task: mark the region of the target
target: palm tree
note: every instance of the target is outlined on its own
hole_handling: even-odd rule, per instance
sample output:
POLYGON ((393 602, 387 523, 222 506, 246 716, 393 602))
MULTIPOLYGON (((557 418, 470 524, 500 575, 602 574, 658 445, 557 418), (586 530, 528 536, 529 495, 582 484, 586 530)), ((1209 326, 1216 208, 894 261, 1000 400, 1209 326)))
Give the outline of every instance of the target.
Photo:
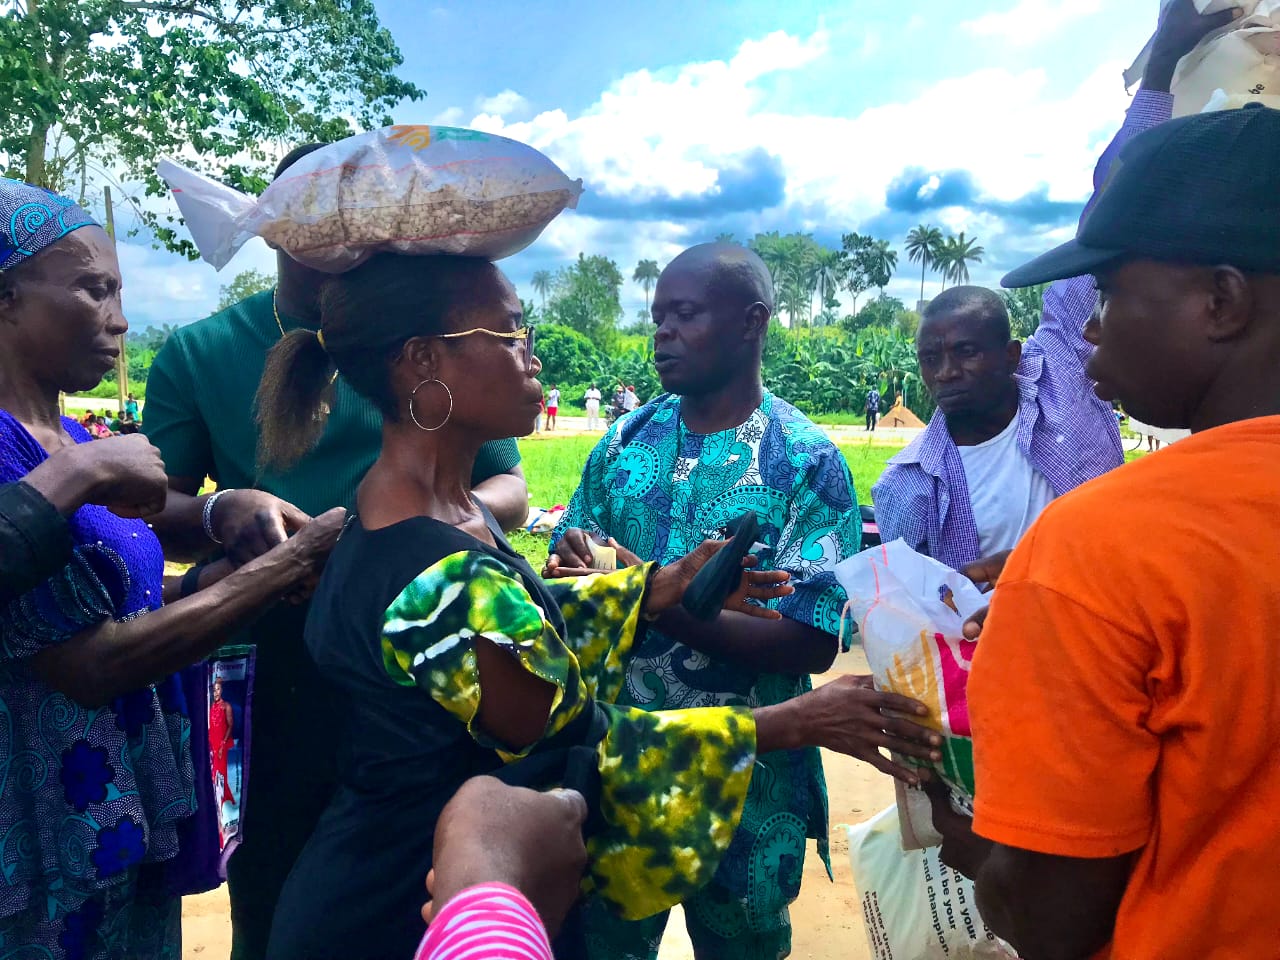
POLYGON ((824 311, 828 301, 842 286, 848 265, 847 258, 843 250, 820 247, 815 252, 816 282, 815 291, 824 311))
POLYGON ((736 242, 734 234, 731 232, 721 232, 716 235, 715 242, 732 243, 736 242))
POLYGON ((650 291, 659 278, 660 271, 655 260, 641 259, 636 267, 632 279, 644 288, 646 299, 646 312, 649 308, 649 297, 650 291))
POLYGON ((546 298, 554 283, 554 278, 551 272, 546 270, 539 270, 534 273, 531 279, 531 283, 535 291, 540 295, 542 303, 542 310, 545 314, 546 306, 546 298))
POLYGON ((877 285, 881 293, 892 277, 898 265, 898 255, 887 240, 876 240, 870 252, 870 275, 878 281, 877 285))
POLYGON ((943 259, 944 263, 942 267, 945 287, 945 280, 949 278, 958 285, 968 283, 970 276, 968 265, 971 262, 976 264, 982 262, 985 250, 976 239, 966 239, 965 231, 961 231, 956 237, 948 237, 944 243, 943 259))
POLYGON ((926 271, 937 264, 937 255, 943 243, 943 236, 940 229, 929 225, 920 225, 910 231, 907 236, 905 248, 910 262, 922 264, 920 301, 924 301, 924 288, 926 271))
POLYGON ((775 287, 781 287, 782 273, 787 261, 787 252, 784 238, 776 230, 756 235, 748 245, 764 262, 770 271, 775 287))
POLYGON ((789 288, 790 294, 788 301, 792 306, 788 311, 792 326, 796 326, 797 318, 802 324, 806 322, 812 306, 812 298, 818 282, 818 268, 817 257, 819 246, 809 234, 792 233, 781 238, 781 249, 785 258, 783 270, 783 288, 789 288))

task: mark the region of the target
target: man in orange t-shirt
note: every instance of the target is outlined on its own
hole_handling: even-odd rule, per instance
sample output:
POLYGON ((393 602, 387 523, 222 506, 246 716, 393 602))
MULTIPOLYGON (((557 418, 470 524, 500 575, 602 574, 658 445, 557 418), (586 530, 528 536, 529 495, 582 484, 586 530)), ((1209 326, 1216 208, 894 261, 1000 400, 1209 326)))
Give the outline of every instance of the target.
POLYGON ((1280 841, 1280 301, 1280 111, 1252 107, 1173 120, 1133 139, 1075 240, 1007 276, 1005 286, 1022 286, 1091 272, 1098 280, 1100 303, 1084 334, 1097 348, 1089 369, 1103 400, 1117 399, 1145 423, 1195 431, 1187 440, 1086 484, 1048 507, 1007 562, 983 628, 968 689, 975 749, 976 817, 970 822, 935 800, 935 820, 946 839, 943 858, 975 878, 983 918, 1026 958, 1110 956, 1119 960, 1193 960, 1280 956, 1280 909, 1272 880, 1280 841))

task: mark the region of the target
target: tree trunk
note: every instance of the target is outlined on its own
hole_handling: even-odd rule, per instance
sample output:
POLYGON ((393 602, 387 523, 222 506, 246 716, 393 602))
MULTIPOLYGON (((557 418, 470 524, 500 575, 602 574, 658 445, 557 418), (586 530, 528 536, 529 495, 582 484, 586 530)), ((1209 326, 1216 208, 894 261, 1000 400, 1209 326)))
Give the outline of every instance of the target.
POLYGON ((922 274, 921 281, 920 304, 923 304, 924 300, 924 293, 927 261, 922 257, 922 274))
POLYGON ((27 148, 25 178, 30 183, 44 187, 50 186, 46 181, 47 169, 46 165, 45 150, 49 124, 42 121, 34 121, 29 135, 27 148))

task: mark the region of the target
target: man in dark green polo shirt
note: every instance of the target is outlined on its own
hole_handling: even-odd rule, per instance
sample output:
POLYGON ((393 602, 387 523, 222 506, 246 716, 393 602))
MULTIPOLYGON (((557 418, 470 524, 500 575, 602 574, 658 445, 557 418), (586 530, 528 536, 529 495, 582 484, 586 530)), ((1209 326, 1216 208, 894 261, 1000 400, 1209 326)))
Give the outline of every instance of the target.
MULTIPOLYGON (((260 473, 256 466, 257 428, 253 403, 268 352, 289 329, 318 326, 317 294, 326 275, 309 269, 278 252, 278 286, 177 331, 156 356, 148 378, 145 432, 163 456, 171 490, 196 495, 207 475, 221 488, 257 488, 285 501, 261 518, 263 547, 303 520, 298 514, 316 515, 337 505, 353 509, 357 485, 380 451, 382 421, 375 408, 340 379, 325 432, 314 450, 285 474, 260 473)), ((280 604, 234 641, 258 645, 243 840, 228 864, 233 930, 232 960, 264 959, 275 905, 282 885, 330 797, 335 781, 336 742, 329 716, 341 708, 330 699, 302 641, 307 607, 280 604)), ((515 440, 485 445, 476 461, 472 488, 508 530, 522 524, 528 512, 527 493, 515 440)), ((275 176, 317 146, 298 148, 281 161, 275 176)))

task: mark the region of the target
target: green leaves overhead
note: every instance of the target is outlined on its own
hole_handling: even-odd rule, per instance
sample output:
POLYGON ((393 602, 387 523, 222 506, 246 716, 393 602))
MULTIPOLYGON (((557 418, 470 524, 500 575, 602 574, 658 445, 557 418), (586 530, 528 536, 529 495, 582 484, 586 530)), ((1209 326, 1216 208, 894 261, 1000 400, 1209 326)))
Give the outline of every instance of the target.
POLYGON ((624 314, 619 299, 623 278, 615 262, 609 258, 601 255, 587 256, 581 253, 575 263, 556 272, 552 286, 552 294, 543 313, 547 321, 564 324, 584 335, 600 348, 607 349, 612 345, 617 335, 617 325, 624 314))
POLYGON ((276 284, 276 275, 250 269, 236 274, 228 284, 220 286, 217 310, 221 311, 256 293, 272 289, 276 284))
MULTIPOLYGON (((258 193, 268 183, 273 158, 298 141, 332 140, 391 122, 390 110, 403 100, 422 98, 423 90, 394 76, 403 59, 389 32, 380 25, 371 0, 30 0, 12 3, 0 20, 0 82, 7 95, 0 117, 0 159, 7 174, 76 195, 97 170, 121 171, 127 181, 144 183, 147 195, 161 195, 165 187, 154 175, 155 160, 164 153, 195 159, 211 174, 240 189, 258 193)), ((151 216, 143 216, 165 245, 195 257, 193 245, 151 216)))

